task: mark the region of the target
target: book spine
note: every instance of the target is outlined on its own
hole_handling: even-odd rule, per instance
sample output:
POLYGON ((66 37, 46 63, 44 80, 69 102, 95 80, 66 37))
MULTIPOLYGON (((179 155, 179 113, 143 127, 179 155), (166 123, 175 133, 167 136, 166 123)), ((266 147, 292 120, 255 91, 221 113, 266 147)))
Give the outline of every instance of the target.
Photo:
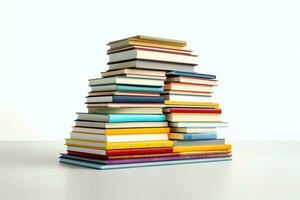
POLYGON ((192 109, 186 108, 170 108, 170 112, 173 113, 216 113, 221 114, 222 110, 221 112, 221 109, 194 109, 190 108, 192 109))
POLYGON ((165 115, 161 114, 153 114, 149 115, 139 114, 109 114, 109 123, 126 122, 156 122, 165 121, 166 119, 165 115))
POLYGON ((164 92, 164 87, 152 87, 138 86, 122 85, 117 85, 117 91, 128 92, 149 92, 160 93, 164 92))
POLYGON ((109 156, 116 156, 131 155, 135 155, 150 154, 167 153, 171 153, 173 152, 173 148, 171 147, 164 147, 162 148, 150 148, 132 149, 120 149, 110 150, 106 150, 106 155, 109 156))
POLYGON ((113 101, 111 102, 120 103, 162 103, 164 102, 164 98, 159 96, 155 97, 151 97, 135 96, 113 96, 113 101))
POLYGON ((200 151, 209 151, 226 150, 231 150, 231 145, 229 144, 225 144, 223 145, 207 145, 191 146, 177 146, 173 147, 173 152, 183 152, 200 151))
POLYGON ((186 140, 202 140, 215 139, 217 138, 217 134, 215 133, 200 133, 196 134, 182 134, 184 135, 183 139, 186 140))

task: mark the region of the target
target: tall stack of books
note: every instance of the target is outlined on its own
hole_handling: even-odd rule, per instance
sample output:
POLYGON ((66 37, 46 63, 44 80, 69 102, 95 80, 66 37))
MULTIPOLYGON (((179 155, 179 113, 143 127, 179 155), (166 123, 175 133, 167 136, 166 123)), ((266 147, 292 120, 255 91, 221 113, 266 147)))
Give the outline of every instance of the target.
POLYGON ((79 113, 72 130, 70 138, 66 139, 67 152, 60 155, 61 162, 79 165, 99 169, 110 169, 164 165, 206 162, 231 160, 230 145, 224 145, 224 139, 216 139, 215 127, 225 125, 220 120, 221 111, 216 103, 208 103, 209 99, 216 81, 214 76, 194 73, 194 68, 197 64, 197 56, 190 50, 186 49, 186 42, 184 41, 143 36, 135 36, 126 39, 110 42, 108 51, 109 59, 109 70, 102 73, 102 77, 89 80, 90 91, 86 101, 88 112, 84 113, 79 113))

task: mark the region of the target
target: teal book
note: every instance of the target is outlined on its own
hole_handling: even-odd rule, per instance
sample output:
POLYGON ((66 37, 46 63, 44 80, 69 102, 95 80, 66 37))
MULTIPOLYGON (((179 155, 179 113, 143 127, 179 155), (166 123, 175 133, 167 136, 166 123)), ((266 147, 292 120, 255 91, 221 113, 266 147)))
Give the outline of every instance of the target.
POLYGON ((140 86, 124 85, 117 85, 117 89, 116 89, 117 91, 128 92, 144 92, 159 93, 163 93, 164 91, 164 87, 154 87, 140 86))
POLYGON ((166 119, 165 115, 161 114, 105 114, 85 113, 77 113, 78 115, 78 120, 81 121, 89 121, 114 123, 123 122, 158 122, 165 121, 166 119))
POLYGON ((208 140, 217 139, 217 134, 214 132, 210 132, 212 133, 194 133, 190 134, 174 133, 170 133, 169 137, 170 139, 185 140, 208 140))

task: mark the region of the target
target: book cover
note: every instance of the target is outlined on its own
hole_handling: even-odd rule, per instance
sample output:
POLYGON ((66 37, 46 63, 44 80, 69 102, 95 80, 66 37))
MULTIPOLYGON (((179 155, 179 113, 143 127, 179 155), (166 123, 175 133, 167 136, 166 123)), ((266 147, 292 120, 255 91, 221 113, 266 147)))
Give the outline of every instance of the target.
POLYGON ((204 140, 215 139, 217 138, 217 134, 215 133, 186 133, 187 134, 183 133, 169 133, 169 139, 186 140, 204 140))
POLYGON ((174 71, 170 71, 172 72, 167 72, 167 76, 185 76, 194 77, 208 79, 216 79, 216 76, 215 75, 205 74, 190 72, 174 71))

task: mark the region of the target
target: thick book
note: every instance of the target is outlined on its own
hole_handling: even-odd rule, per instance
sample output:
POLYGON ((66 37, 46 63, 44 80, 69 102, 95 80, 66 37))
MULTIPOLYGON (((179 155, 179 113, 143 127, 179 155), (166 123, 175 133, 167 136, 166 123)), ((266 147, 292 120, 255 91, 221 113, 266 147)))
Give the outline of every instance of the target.
POLYGON ((98 128, 136 128, 155 127, 166 127, 168 126, 168 122, 163 122, 165 121, 159 122, 131 122, 113 123, 107 123, 91 121, 85 121, 75 120, 75 126, 85 127, 98 128))
POLYGON ((223 144, 219 145, 219 144, 217 145, 206 145, 190 146, 177 146, 173 147, 173 152, 184 152, 201 151, 212 151, 227 150, 231 150, 231 145, 229 144, 223 144))
POLYGON ((159 128, 130 128, 112 129, 106 129, 96 128, 78 127, 73 127, 72 130, 72 132, 85 133, 95 134, 110 135, 117 135, 136 134, 153 134, 170 133, 170 129, 169 127, 159 128))
POLYGON ((85 113, 77 113, 78 115, 78 120, 85 121, 107 122, 111 123, 124 122, 156 122, 165 121, 166 119, 165 115, 161 114, 105 114, 85 113))
POLYGON ((209 109, 193 108, 167 108, 163 109, 164 112, 175 113, 214 113, 221 114, 221 109, 209 109))
POLYGON ((209 139, 207 140, 196 140, 190 141, 178 140, 174 140, 173 142, 175 147, 176 146, 191 146, 208 145, 214 145, 225 144, 225 139, 209 139))
POLYGON ((111 160, 104 160, 88 158, 77 156, 65 154, 61 154, 61 158, 72 159, 86 161, 109 165, 109 164, 113 165, 114 164, 118 164, 137 163, 153 162, 162 161, 168 161, 179 160, 198 159, 217 158, 229 157, 232 155, 230 154, 210 154, 190 155, 186 155, 172 156, 158 157, 138 158, 121 159, 111 160))
POLYGON ((214 132, 210 133, 169 133, 169 139, 176 140, 206 140, 215 139, 217 138, 217 134, 214 132))
POLYGON ((171 77, 167 78, 167 82, 179 82, 184 83, 199 84, 215 86, 217 86, 217 80, 198 78, 194 78, 183 76, 177 76, 175 77, 171 77))
POLYGON ((136 69, 132 69, 128 68, 130 69, 123 69, 110 71, 102 72, 101 71, 102 77, 108 77, 122 75, 129 75, 127 74, 136 75, 140 75, 156 77, 165 77, 166 73, 165 71, 150 70, 136 69))
POLYGON ((94 92, 89 92, 88 96, 87 97, 104 96, 114 96, 112 95, 119 96, 150 96, 148 97, 155 96, 160 96, 160 93, 141 92, 128 92, 112 91, 98 91, 94 92))
POLYGON ((128 68, 147 69, 159 70, 172 71, 174 70, 179 71, 194 72, 194 69, 195 65, 186 64, 169 62, 164 62, 152 60, 132 59, 134 60, 129 60, 120 62, 108 63, 109 67, 109 70, 114 70, 128 68))
POLYGON ((66 145, 69 147, 73 147, 80 148, 72 151, 76 151, 88 153, 100 154, 96 152, 98 151, 96 150, 101 150, 120 149, 133 149, 148 148, 167 147, 171 147, 173 146, 173 142, 169 140, 153 141, 145 141, 125 142, 103 142, 90 140, 72 139, 66 139, 66 145))
POLYGON ((226 122, 171 122, 170 121, 169 126, 174 127, 182 127, 180 128, 184 127, 185 129, 185 127, 192 128, 202 128, 219 127, 227 127, 228 125, 228 123, 226 122))
POLYGON ((178 106, 182 105, 187 106, 189 106, 204 107, 217 109, 219 108, 219 104, 218 103, 206 102, 197 102, 181 101, 175 101, 165 100, 166 107, 170 107, 170 105, 178 106))
POLYGON ((173 90, 190 91, 203 92, 207 92, 212 93, 213 91, 213 86, 209 85, 193 84, 189 83, 171 82, 166 82, 165 87, 166 90, 173 90))
POLYGON ((183 76, 192 77, 199 78, 210 79, 214 79, 217 77, 214 75, 208 74, 204 74, 192 72, 188 72, 176 71, 170 71, 172 72, 167 72, 167 76, 169 77, 176 76, 183 76))
POLYGON ((93 97, 87 97, 87 103, 99 103, 106 102, 123 103, 164 103, 164 98, 160 96, 151 97, 143 96, 95 96, 93 97))
POLYGON ((60 158, 59 161, 65 163, 77 165, 101 170, 115 169, 130 168, 146 167, 161 166, 167 165, 188 164, 192 164, 209 162, 213 162, 228 161, 232 160, 230 156, 229 157, 211 158, 194 159, 180 160, 167 161, 153 162, 134 163, 124 164, 115 164, 111 165, 103 164, 92 162, 75 159, 60 158))
POLYGON ((70 137, 72 139, 90 140, 94 141, 107 142, 124 142, 143 141, 148 141, 167 140, 168 138, 168 134, 166 133, 160 133, 140 134, 132 134, 112 135, 108 135, 91 133, 87 133, 71 132, 70 137))
POLYGON ((176 62, 176 63, 191 64, 197 65, 197 55, 192 54, 180 53, 175 53, 171 51, 157 50, 151 49, 141 48, 136 48, 126 49, 122 51, 112 52, 108 53, 109 57, 109 61, 110 63, 123 61, 125 60, 138 59, 142 59, 159 61, 176 62))
POLYGON ((203 122, 217 122, 221 121, 221 114, 215 113, 173 113, 171 114, 167 114, 167 120, 171 122, 203 122))
POLYGON ((162 95, 162 96, 165 100, 174 101, 182 101, 199 102, 206 102, 211 101, 211 97, 210 96, 198 95, 186 95, 168 94, 166 95, 162 95))
POLYGON ((129 92, 142 92, 157 93, 161 93, 164 91, 164 87, 158 86, 160 87, 143 86, 125 85, 119 85, 114 84, 110 85, 105 85, 95 86, 91 86, 91 92, 108 91, 112 91, 129 92))
POLYGON ((163 108, 155 108, 149 107, 151 108, 146 107, 136 108, 127 107, 123 108, 110 108, 102 107, 104 108, 98 107, 92 107, 88 108, 88 113, 92 113, 107 114, 163 114, 163 108))
POLYGON ((90 108, 161 108, 166 106, 162 103, 108 103, 104 102, 102 103, 91 103, 87 104, 87 107, 90 108))
POLYGON ((132 78, 118 76, 116 77, 101 78, 91 79, 89 81, 89 85, 92 86, 106 85, 113 84, 120 84, 133 85, 152 86, 164 86, 164 81, 162 80, 152 80, 148 79, 132 78))

